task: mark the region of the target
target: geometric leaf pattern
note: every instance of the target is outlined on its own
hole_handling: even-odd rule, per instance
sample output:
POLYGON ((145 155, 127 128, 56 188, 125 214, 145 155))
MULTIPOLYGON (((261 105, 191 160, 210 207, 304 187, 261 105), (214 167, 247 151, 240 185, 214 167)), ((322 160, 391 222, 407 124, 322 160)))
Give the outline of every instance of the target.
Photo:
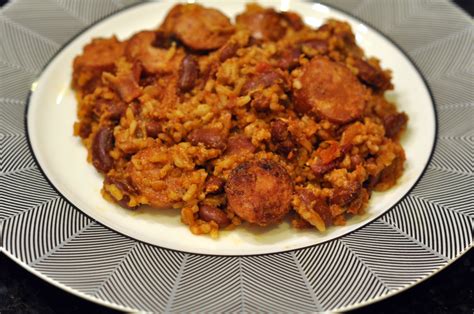
POLYGON ((59 196, 47 182, 38 169, 34 168, 28 169, 28 168, 0 176, 0 191, 1 195, 0 202, 0 219, 6 219, 30 210, 33 210, 41 206, 41 205, 59 197, 59 196))
POLYGON ((72 1, 64 0, 56 0, 54 1, 72 16, 81 21, 87 25, 95 21, 116 11, 124 6, 119 1, 107 0, 102 0, 100 1, 92 0, 72 1))
POLYGON ((136 241, 103 226, 72 206, 51 187, 36 165, 25 136, 24 113, 26 98, 37 75, 61 45, 93 22, 137 2, 133 0, 76 1, 72 0, 14 0, 7 4, 0 13, 0 247, 47 278, 84 296, 129 310, 156 312, 257 312, 306 312, 343 310, 393 294, 424 279, 466 251, 473 244, 474 212, 474 166, 474 91, 472 84, 474 77, 474 28, 471 19, 447 1, 364 0, 328 0, 322 1, 355 15, 377 28, 403 48, 421 70, 435 97, 439 124, 437 145, 427 170, 414 189, 389 212, 355 232, 329 242, 303 249, 269 255, 237 257, 208 256, 177 252, 136 241))
POLYGON ((417 64, 425 74, 439 108, 442 108, 447 105, 459 104, 472 102, 474 98, 474 90, 471 85, 474 80, 474 55, 472 52, 474 49, 474 26, 469 24, 461 31, 453 34, 441 40, 435 41, 431 44, 412 52, 411 55, 415 59, 417 64))
POLYGON ((201 255, 187 254, 180 268, 179 274, 172 291, 173 293, 167 305, 166 310, 173 312, 188 312, 198 308, 204 312, 213 311, 220 312, 225 310, 234 312, 238 310, 241 305, 240 301, 242 293, 241 288, 241 281, 240 277, 241 271, 238 258, 227 257, 215 259, 213 256, 205 256, 201 255), (224 291, 226 291, 225 295, 226 301, 222 303, 222 299, 218 297, 224 291), (211 267, 203 267, 203 265, 211 265, 211 267))
POLYGON ((262 307, 271 312, 277 312, 285 309, 290 312, 295 312, 302 311, 309 312, 322 309, 321 305, 317 297, 312 291, 306 279, 301 272, 301 268, 296 259, 294 252, 280 254, 276 260, 274 256, 268 255, 257 256, 246 258, 240 258, 242 279, 242 312, 258 312, 262 307))
POLYGON ((169 308, 172 312, 187 312, 197 308, 204 311, 227 311, 254 312, 264 308, 271 312, 280 311, 283 307, 289 311, 312 311, 320 309, 313 299, 304 281, 291 253, 282 253, 277 260, 273 256, 235 257, 224 257, 217 259, 213 256, 189 255, 183 269, 183 274, 179 281, 176 294, 169 308), (219 297, 225 290, 225 303, 219 297), (202 265, 212 265, 212 267, 202 267, 202 265), (206 290, 206 294, 201 293, 206 290))
POLYGON ((3 10, 3 15, 13 22, 24 26, 29 29, 33 29, 38 35, 60 44, 64 43, 89 24, 80 20, 71 14, 57 3, 53 1, 48 1, 20 0, 12 3, 3 10), (61 28, 56 26, 61 24, 61 28), (25 14, 25 10, 29 13, 25 14))
POLYGON ((30 89, 31 84, 33 83, 36 76, 36 73, 14 65, 9 64, 0 58, 0 98, 5 99, 10 99, 14 101, 25 101, 26 98, 30 89))
POLYGON ((120 265, 102 286, 97 290, 95 294, 98 298, 105 299, 118 304, 123 304, 126 299, 126 304, 131 307, 146 311, 163 312, 166 308, 178 276, 185 254, 155 247, 144 243, 137 243, 127 256, 123 260, 120 265))
POLYGON ((92 220, 73 207, 61 198, 55 198, 40 205, 33 211, 27 211, 20 215, 17 215, 6 221, 4 229, 5 238, 4 245, 6 249, 25 263, 29 264, 45 255, 92 222, 92 220), (20 228, 20 226, 30 226, 27 228, 20 228))
POLYGON ((360 259, 350 248, 346 243, 339 240, 334 240, 326 243, 306 249, 295 251, 296 258, 320 305, 320 310, 324 311, 341 307, 345 307, 356 302, 363 302, 371 299, 373 295, 383 295, 389 292, 389 287, 370 269, 360 259))
POLYGON ((431 44, 441 38, 446 37, 459 31, 466 27, 471 22, 468 16, 460 11, 447 1, 425 1, 385 0, 370 0, 366 1, 361 1, 361 5, 353 11, 357 16, 370 24, 375 26, 386 35, 394 40, 407 51, 412 51, 431 44))
POLYGON ((373 223, 341 239, 357 256, 377 277, 389 290, 400 289, 414 283, 433 272, 433 270, 441 267, 446 263, 447 258, 432 250, 407 236, 391 225, 382 221, 378 220, 373 223))
POLYGON ((38 34, 31 29, 15 22, 9 19, 4 15, 4 11, 13 6, 16 2, 11 2, 2 13, 0 21, 0 35, 2 39, 2 43, 0 53, 0 58, 1 62, 14 68, 20 68, 27 72, 35 74, 39 72, 50 58, 60 47, 57 43, 45 37, 38 34), (15 49, 8 48, 15 47, 15 49))
POLYGON ((81 292, 92 295, 99 289, 112 274, 121 263, 137 242, 120 234, 113 232, 96 222, 94 222, 78 232, 70 239, 46 255, 34 261, 31 265, 37 270, 53 279, 81 292))
POLYGON ((14 100, 12 99, 0 98, 0 134, 9 135, 22 135, 24 128, 24 116, 25 106, 24 101, 14 100))
POLYGON ((447 258, 452 259, 458 256, 459 252, 461 252, 472 243, 473 239, 472 228, 469 217, 443 207, 412 196, 408 196, 384 216, 382 220, 395 226, 407 235, 418 241, 427 247, 447 258))
POLYGON ((0 151, 0 173, 7 173, 26 168, 31 168, 35 166, 34 160, 29 150, 28 143, 26 139, 23 135, 6 135, 0 134, 0 147, 3 147, 0 151))
POLYGON ((474 138, 474 130, 473 126, 474 116, 474 100, 472 100, 470 104, 461 104, 449 106, 445 106, 438 109, 439 126, 439 130, 441 138, 445 138, 449 139, 454 138, 474 138))
POLYGON ((472 174, 474 171, 474 137, 470 138, 465 137, 455 138, 449 138, 439 137, 437 143, 437 148, 433 155, 432 161, 429 167, 432 169, 436 169, 463 174, 472 174))
POLYGON ((466 174, 446 171, 442 169, 432 168, 429 166, 419 183, 412 191, 411 196, 416 198, 423 199, 430 203, 448 208, 455 211, 469 216, 474 217, 474 207, 473 209, 474 199, 474 176, 472 173, 466 174))

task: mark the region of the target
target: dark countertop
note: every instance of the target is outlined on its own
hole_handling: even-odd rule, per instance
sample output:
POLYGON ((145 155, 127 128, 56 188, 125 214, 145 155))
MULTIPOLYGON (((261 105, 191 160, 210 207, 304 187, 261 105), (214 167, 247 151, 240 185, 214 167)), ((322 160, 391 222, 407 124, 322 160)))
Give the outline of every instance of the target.
MULTIPOLYGON (((365 313, 369 312, 382 313, 474 313, 474 254, 471 250, 444 270, 425 281, 410 289, 390 298, 354 311, 351 313, 365 313)), ((115 313, 117 312, 81 299, 49 284, 30 273, 4 255, 0 253, 0 314, 15 313, 115 313)), ((474 0, 456 0, 455 3, 473 15, 474 9, 474 0)), ((7 0, 0 0, 1 7, 7 0)))

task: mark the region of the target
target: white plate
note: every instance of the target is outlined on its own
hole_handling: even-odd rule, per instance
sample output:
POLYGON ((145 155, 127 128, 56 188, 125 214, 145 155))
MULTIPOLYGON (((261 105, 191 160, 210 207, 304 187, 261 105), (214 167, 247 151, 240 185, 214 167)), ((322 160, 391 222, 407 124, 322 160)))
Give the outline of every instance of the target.
MULTIPOLYGON (((86 151, 79 138, 72 135, 72 126, 76 118, 77 103, 70 85, 72 74, 71 65, 75 56, 81 53, 83 48, 92 38, 116 35, 122 40, 141 30, 156 28, 172 5, 165 3, 149 3, 126 10, 90 28, 75 39, 58 54, 35 83, 27 116, 29 137, 33 151, 44 173, 60 193, 82 211, 110 228, 136 239, 162 247, 193 253, 224 255, 247 255, 280 252, 310 246, 339 237, 360 227, 378 217, 394 205, 410 190, 421 175, 430 157, 435 137, 435 122, 434 107, 428 90, 417 70, 401 51, 382 35, 347 15, 331 10, 321 5, 298 2, 286 2, 276 9, 288 9, 301 13, 306 22, 315 27, 321 25, 325 19, 334 18, 349 21, 354 30, 358 44, 365 49, 367 55, 374 55, 381 59, 383 67, 393 69, 393 82, 396 88, 387 97, 396 101, 400 109, 408 114, 411 121, 402 142, 407 158, 405 171, 395 187, 384 193, 373 193, 366 215, 350 219, 347 226, 331 228, 323 234, 311 230, 295 231, 288 222, 267 229, 247 227, 238 228, 234 231, 221 233, 220 237, 216 240, 206 236, 195 236, 180 221, 179 210, 143 210, 136 212, 124 209, 103 199, 100 193, 103 178, 86 159, 86 151)), ((244 8, 241 2, 227 2, 218 7, 229 16, 234 16, 244 8)), ((216 2, 206 1, 207 6, 215 6, 216 2)))

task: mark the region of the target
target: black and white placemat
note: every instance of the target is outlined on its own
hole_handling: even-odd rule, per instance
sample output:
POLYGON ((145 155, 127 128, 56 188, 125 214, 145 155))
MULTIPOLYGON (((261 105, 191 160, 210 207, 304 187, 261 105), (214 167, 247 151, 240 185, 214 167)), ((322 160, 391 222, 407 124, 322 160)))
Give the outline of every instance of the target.
POLYGON ((198 309, 202 311, 327 311, 336 311, 360 306, 394 294, 419 282, 447 266, 472 246, 474 210, 473 156, 474 152, 474 118, 473 59, 474 27, 471 20, 448 1, 331 1, 331 5, 351 13, 383 32, 403 48, 423 73, 434 95, 438 118, 439 132, 433 157, 423 177, 409 195, 385 215, 361 229, 336 240, 309 248, 270 255, 235 257, 204 256, 168 250, 139 242, 108 229, 73 207, 50 187, 35 163, 27 144, 24 128, 24 110, 31 85, 49 59, 73 36, 98 19, 131 5, 133 1, 112 0, 99 2, 55 0, 48 1, 18 0, 10 3, 0 11, 0 221, 1 249, 9 256, 40 277, 70 292, 102 304, 126 310, 183 312, 198 309))

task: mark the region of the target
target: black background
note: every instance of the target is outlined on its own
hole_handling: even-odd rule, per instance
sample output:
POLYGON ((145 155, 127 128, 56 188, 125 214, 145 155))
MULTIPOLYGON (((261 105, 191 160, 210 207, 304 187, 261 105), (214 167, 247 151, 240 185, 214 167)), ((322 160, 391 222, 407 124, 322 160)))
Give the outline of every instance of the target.
MULTIPOLYGON (((474 313, 474 268, 473 249, 440 273, 408 290, 390 298, 354 311, 352 313, 365 313, 369 312, 382 313, 474 313)), ((0 253, 0 314, 13 313, 116 313, 114 311, 81 299, 49 284, 30 273, 4 255, 0 253)), ((474 13, 474 0, 455 0, 456 4, 468 12, 472 17, 474 13)), ((0 6, 6 3, 6 0, 0 0, 0 6)))

